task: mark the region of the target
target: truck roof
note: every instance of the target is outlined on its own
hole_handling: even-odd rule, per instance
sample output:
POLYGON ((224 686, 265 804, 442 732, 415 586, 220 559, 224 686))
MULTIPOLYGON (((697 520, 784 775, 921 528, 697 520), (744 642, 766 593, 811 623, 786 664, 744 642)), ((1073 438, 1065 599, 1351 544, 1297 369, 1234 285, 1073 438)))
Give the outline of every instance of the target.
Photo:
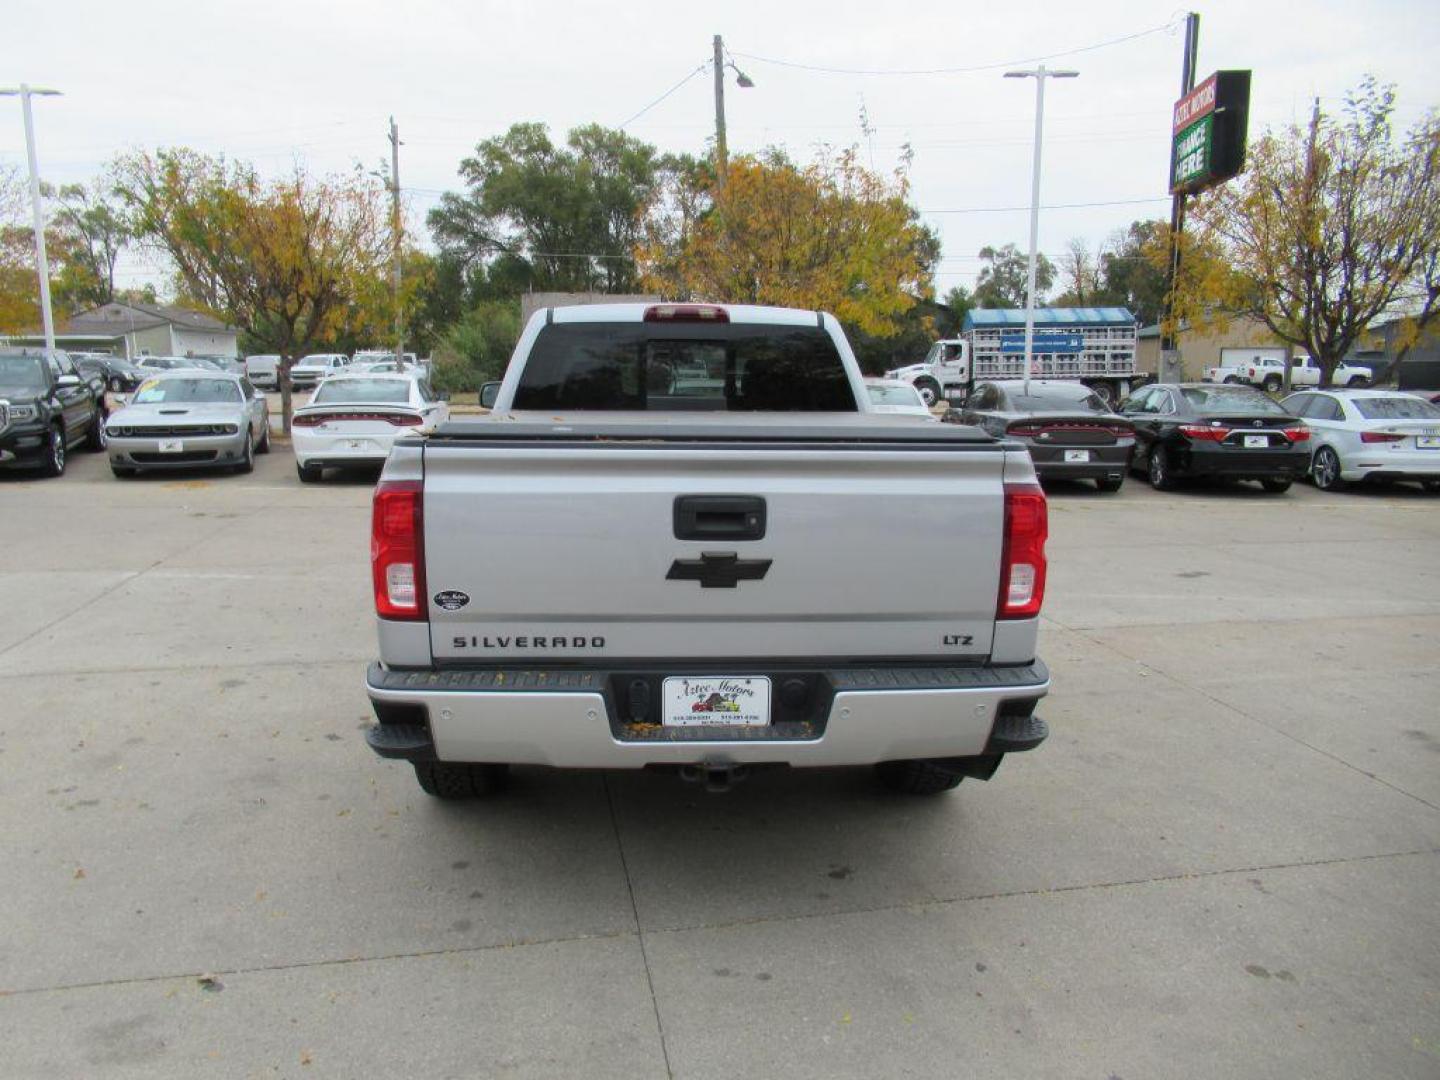
POLYGON ((653 308, 695 306, 722 309, 726 314, 730 322, 757 325, 776 325, 817 326, 822 317, 822 313, 812 310, 753 305, 721 304, 682 304, 677 302, 653 304, 639 303, 624 303, 560 306, 539 310, 533 317, 556 323, 617 322, 643 322, 647 311, 653 308))

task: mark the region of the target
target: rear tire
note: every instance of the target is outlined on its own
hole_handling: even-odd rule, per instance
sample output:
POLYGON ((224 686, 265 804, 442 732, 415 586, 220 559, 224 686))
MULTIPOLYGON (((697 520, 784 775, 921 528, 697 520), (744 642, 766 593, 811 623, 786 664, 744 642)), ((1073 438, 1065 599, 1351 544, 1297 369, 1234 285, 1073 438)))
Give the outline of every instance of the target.
POLYGON ((961 783, 963 776, 935 762, 923 759, 881 762, 875 766, 877 778, 885 788, 896 793, 914 795, 932 795, 953 789, 961 783))
POLYGON ((1148 460, 1148 476, 1151 486, 1158 491, 1170 491, 1174 489, 1175 482, 1171 474, 1171 469, 1168 454, 1164 447, 1158 445, 1151 448, 1148 460))
POLYGON ((1263 389, 1268 392, 1277 392, 1283 387, 1283 381, 1281 377, 1277 375, 1272 375, 1265 378, 1263 382, 1263 389))
POLYGON ((1263 489, 1267 492, 1273 494, 1282 494, 1289 490, 1292 484, 1292 480, 1288 478, 1263 478, 1260 482, 1263 489))
POLYGON ((1351 378, 1347 383, 1347 387, 1356 388, 1362 388, 1370 386, 1370 380, 1366 377, 1357 375, 1351 378))
POLYGON ((317 483, 321 481, 323 474, 323 468, 319 466, 304 465, 297 463, 297 475, 302 483, 317 483))
POLYGON ((107 435, 105 427, 106 419, 105 413, 101 408, 97 407, 92 415, 91 426, 87 433, 84 445, 86 450, 93 452, 103 452, 107 446, 107 435))
POLYGON ((120 466, 112 465, 111 470, 115 478, 120 479, 128 479, 133 478, 136 474, 136 470, 132 468, 120 466))
POLYGON ((413 764, 418 784, 428 795, 444 800, 456 800, 473 798, 491 794, 503 785, 508 769, 506 764, 473 764, 465 763, 417 762, 413 764))
POLYGON ((1123 477, 1113 479, 1107 478, 1097 478, 1095 482, 1098 490, 1103 493, 1114 493, 1119 491, 1123 485, 1124 479, 1123 477))
POLYGON ((1232 375, 1224 378, 1223 383, 1230 385, 1238 384, 1241 380, 1237 377, 1232 375))
POLYGON ((1322 446, 1315 452, 1311 467, 1311 476, 1317 489, 1328 492, 1341 491, 1346 485, 1341 476, 1341 466, 1338 456, 1331 447, 1322 446))

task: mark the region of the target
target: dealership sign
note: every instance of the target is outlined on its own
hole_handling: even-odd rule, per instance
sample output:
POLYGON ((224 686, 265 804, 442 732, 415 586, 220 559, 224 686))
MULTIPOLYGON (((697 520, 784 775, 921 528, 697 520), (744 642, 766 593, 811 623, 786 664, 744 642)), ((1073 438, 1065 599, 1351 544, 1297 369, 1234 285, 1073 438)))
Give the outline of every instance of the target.
POLYGON ((1172 194, 1195 194, 1238 174, 1244 163, 1248 122, 1250 71, 1220 71, 1213 74, 1175 103, 1172 118, 1172 149, 1169 188, 1172 194))

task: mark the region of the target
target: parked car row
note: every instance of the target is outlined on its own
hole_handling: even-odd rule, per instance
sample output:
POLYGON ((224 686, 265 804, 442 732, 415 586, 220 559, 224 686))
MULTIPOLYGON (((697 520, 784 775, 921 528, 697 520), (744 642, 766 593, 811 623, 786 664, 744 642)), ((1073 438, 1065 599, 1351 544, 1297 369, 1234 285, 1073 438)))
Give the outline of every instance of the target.
POLYGON ((1353 482, 1417 481, 1429 492, 1440 492, 1440 407, 1420 396, 1397 391, 1341 388, 1294 393, 1279 403, 1252 386, 1210 382, 1146 385, 1111 410, 1084 386, 1072 381, 1019 380, 976 384, 963 407, 946 415, 945 420, 982 427, 994 435, 1024 441, 1041 478, 1093 479, 1101 491, 1118 491, 1127 473, 1139 470, 1157 490, 1170 490, 1186 479, 1204 477, 1259 482, 1266 491, 1283 494, 1296 479, 1310 476, 1320 490, 1335 491, 1353 482))
MULTIPOLYGON (((313 388, 323 379, 339 374, 363 371, 400 371, 400 363, 394 352, 362 350, 350 356, 340 353, 318 353, 306 355, 290 367, 290 379, 292 387, 298 389, 313 388)), ((242 372, 257 386, 268 389, 278 389, 283 358, 274 354, 256 354, 245 358, 242 372)), ((406 369, 429 375, 429 361, 407 352, 403 358, 406 369)))

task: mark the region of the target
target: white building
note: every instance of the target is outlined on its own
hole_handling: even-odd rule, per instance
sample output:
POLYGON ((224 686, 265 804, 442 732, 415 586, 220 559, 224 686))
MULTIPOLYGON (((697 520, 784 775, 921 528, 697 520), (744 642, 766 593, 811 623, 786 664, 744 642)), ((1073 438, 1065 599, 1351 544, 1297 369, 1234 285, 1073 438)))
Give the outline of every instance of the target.
POLYGON ((75 351, 91 350, 109 352, 129 358, 145 355, 236 357, 238 330, 208 314, 180 307, 116 300, 73 316, 56 330, 57 346, 75 351))

